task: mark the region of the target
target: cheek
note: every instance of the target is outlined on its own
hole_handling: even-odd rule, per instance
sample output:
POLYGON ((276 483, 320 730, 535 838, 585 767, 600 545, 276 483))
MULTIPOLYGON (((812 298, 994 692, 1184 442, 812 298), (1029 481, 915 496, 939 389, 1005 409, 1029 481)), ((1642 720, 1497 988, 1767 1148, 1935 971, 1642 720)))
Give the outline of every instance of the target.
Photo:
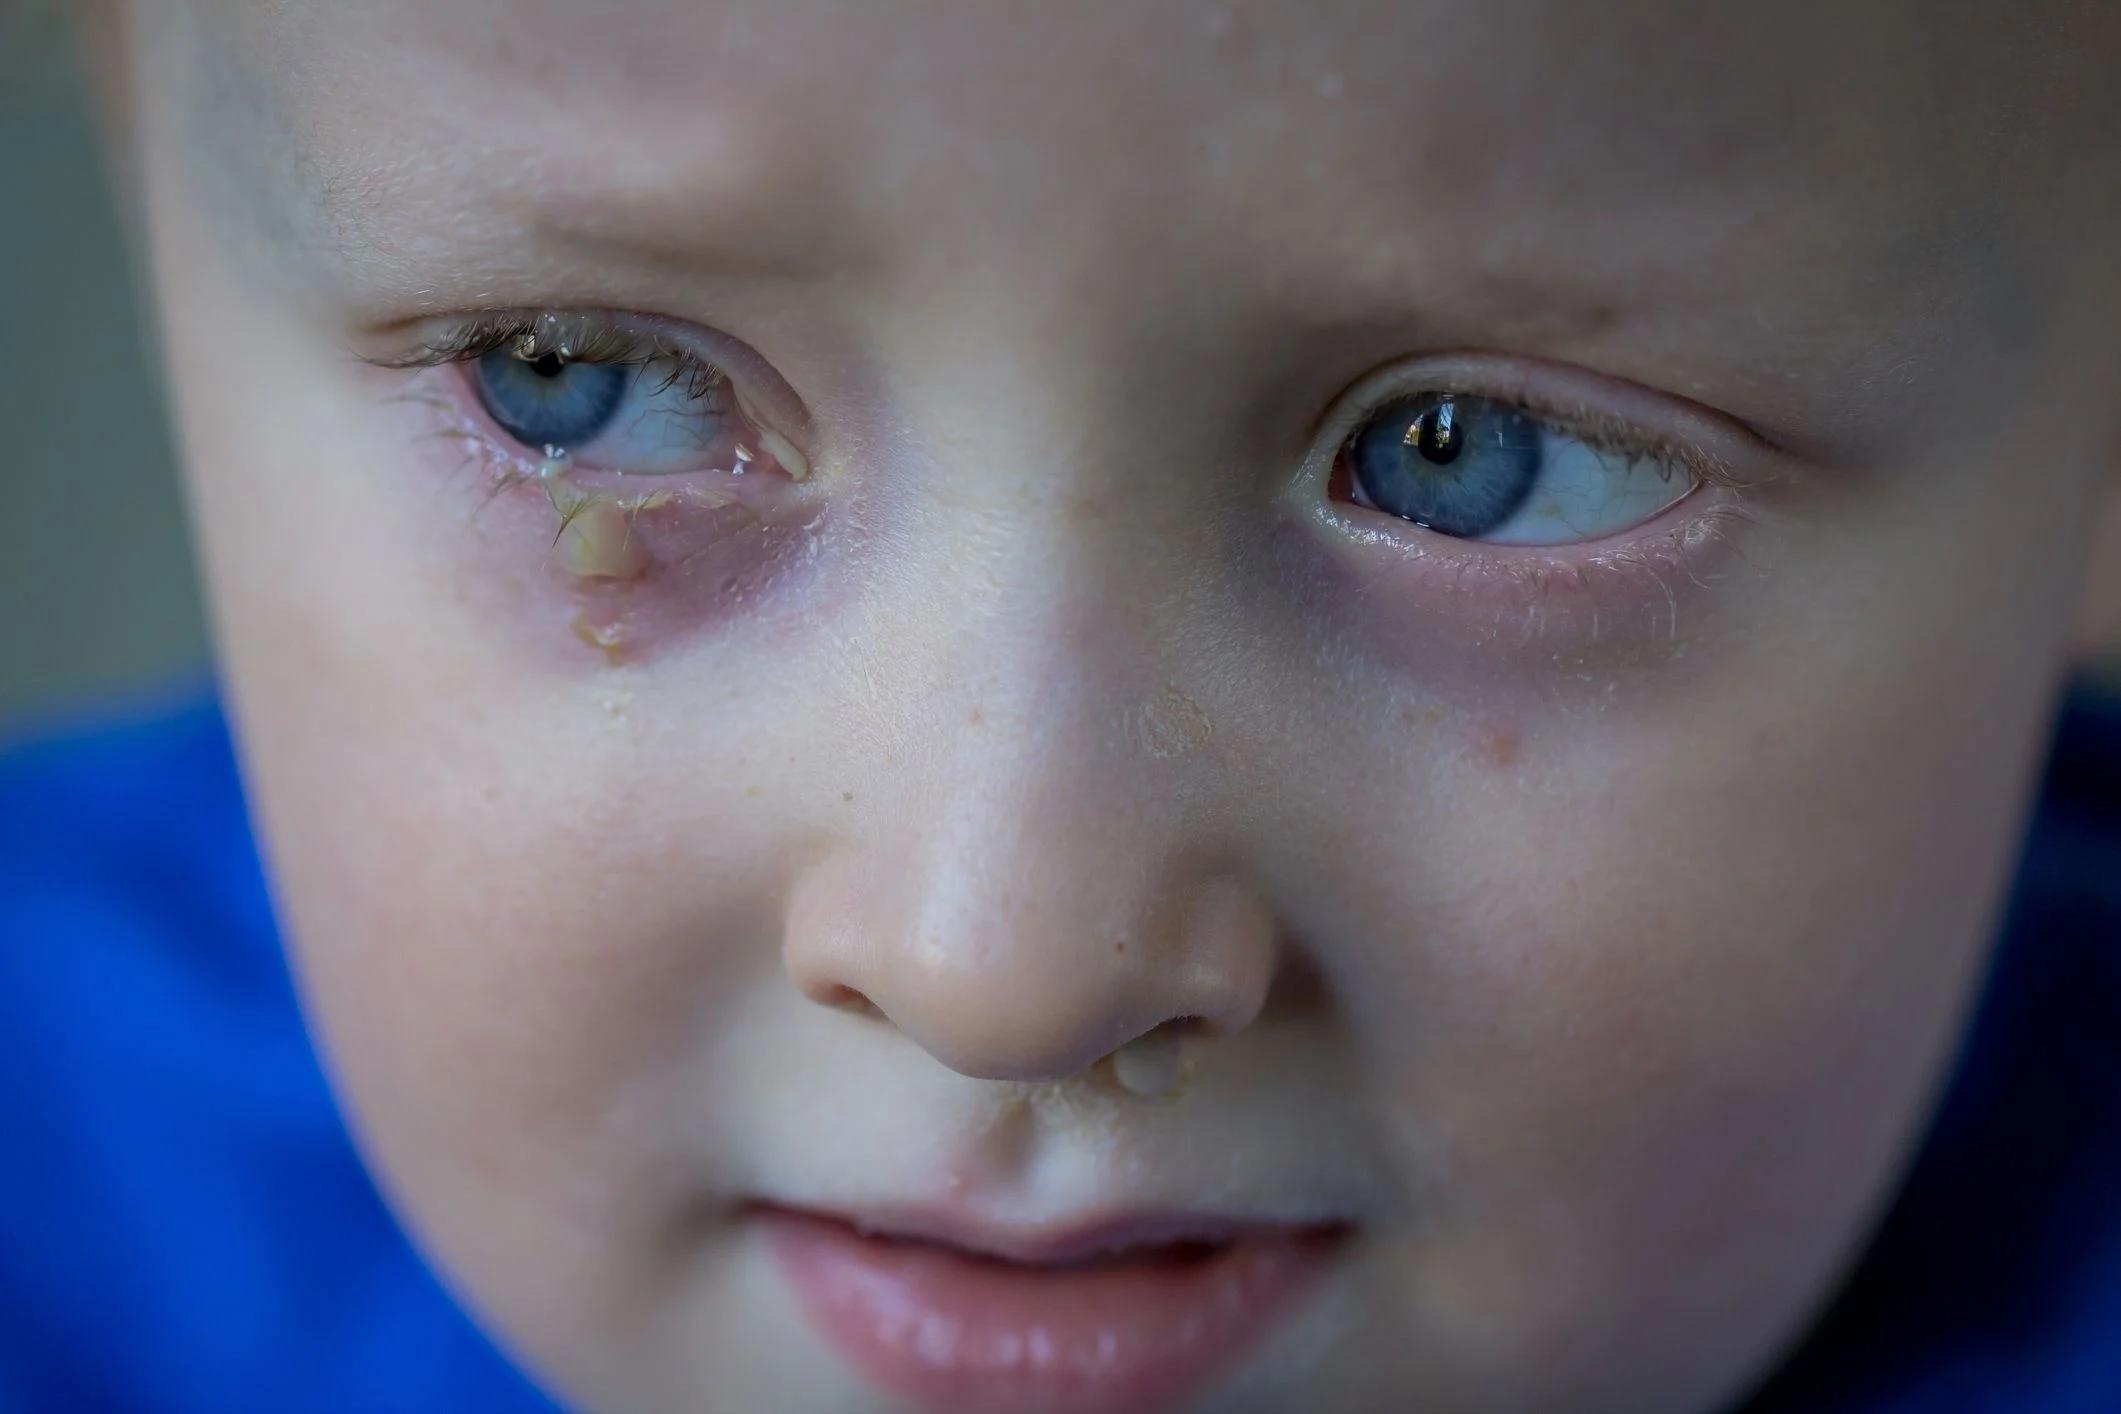
POLYGON ((369 1157, 390 1184, 425 1245, 505 1311, 509 1330, 543 1334, 542 1349, 622 1348, 630 1324, 648 1320, 691 1236, 674 1231, 702 1187, 736 1186, 723 1166, 743 1156, 711 1131, 721 1069, 703 1064, 744 1000, 774 981, 773 879, 766 821, 745 813, 756 781, 727 760, 720 774, 670 765, 659 731, 637 739, 632 718, 551 706, 489 718, 490 700, 472 695, 452 703, 476 728, 420 720, 372 700, 373 716, 321 761, 306 733, 286 729, 310 704, 290 697, 258 702, 252 778, 273 850, 276 890, 310 1014, 369 1157), (572 1273, 565 1285, 536 1279, 556 1269, 572 1273))
POLYGON ((548 1348, 624 1347, 630 1318, 646 1319, 688 1198, 673 1175, 713 1186, 723 1146, 687 1122, 712 1111, 696 1060, 725 1027, 727 1010, 778 963, 770 912, 778 858, 770 805, 789 796, 782 746, 802 733, 773 681, 792 627, 812 611, 821 524, 774 508, 656 508, 638 518, 645 564, 626 579, 574 574, 555 554, 552 505, 533 487, 491 489, 384 432, 390 418, 262 331, 229 347, 273 350, 250 368, 178 379, 217 630, 255 807, 304 997, 361 1140, 429 1250, 511 1304, 509 1328, 552 1333, 548 1348), (534 1279, 556 1269, 574 1274, 566 1285, 534 1279))
POLYGON ((1688 666, 1689 659, 1730 636, 1734 609, 1755 595, 1744 550, 1759 528, 1732 506, 1712 506, 1621 549, 1567 557, 1528 553, 1478 554, 1436 535, 1406 543, 1378 531, 1354 534, 1316 511, 1289 517, 1273 529, 1254 561, 1273 567, 1255 586, 1262 618, 1287 622, 1307 642, 1333 642, 1344 655, 1413 684, 1436 703, 1477 711, 1500 696, 1569 706, 1688 666))
POLYGON ((1880 647, 1898 629, 1928 640, 1919 606, 1875 604, 1879 631, 1858 641, 1795 625, 1700 665, 1688 692, 1630 700, 1627 711, 1559 711, 1535 698, 1465 709, 1447 699, 1380 734, 1374 723, 1342 723, 1313 812, 1280 828, 1329 843, 1309 874, 1287 883, 1375 1079, 1376 1126, 1402 1144, 1412 1227, 1402 1266, 1404 1300, 1473 1349, 1509 1351, 1555 1372, 1638 1360, 1706 1384, 1760 1356, 1823 1292, 1922 1118, 1974 983, 2009 858, 2040 698, 2037 673, 1994 644, 1969 641, 1920 671, 1880 647), (1924 710, 1947 681, 1997 654, 2027 672, 1977 717, 1924 710))

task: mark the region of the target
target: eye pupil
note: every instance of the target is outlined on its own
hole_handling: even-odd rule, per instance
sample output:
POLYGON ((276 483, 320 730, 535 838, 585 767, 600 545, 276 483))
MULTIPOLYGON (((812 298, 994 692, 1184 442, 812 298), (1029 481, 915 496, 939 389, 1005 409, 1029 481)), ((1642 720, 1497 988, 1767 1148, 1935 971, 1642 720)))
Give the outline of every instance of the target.
POLYGON ((1408 429, 1405 441, 1429 463, 1447 466, 1457 460, 1464 448, 1464 435, 1459 425, 1453 400, 1445 399, 1416 418, 1408 429))
POLYGON ((540 376, 547 379, 557 378, 565 367, 564 361, 556 351, 547 350, 528 360, 532 370, 540 376))

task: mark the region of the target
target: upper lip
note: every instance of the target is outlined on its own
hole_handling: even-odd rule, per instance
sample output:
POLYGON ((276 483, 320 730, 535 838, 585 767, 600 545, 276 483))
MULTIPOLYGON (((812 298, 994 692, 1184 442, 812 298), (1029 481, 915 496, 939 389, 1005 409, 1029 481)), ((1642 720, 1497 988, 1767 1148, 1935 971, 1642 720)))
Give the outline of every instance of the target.
POLYGON ((769 1204, 768 1209, 843 1224, 866 1236, 951 1247, 968 1253, 1026 1265, 1064 1266, 1183 1245, 1224 1246, 1250 1236, 1324 1236, 1347 1226, 1332 1220, 1289 1221, 1186 1213, 1117 1213, 1052 1223, 1006 1223, 969 1214, 917 1208, 842 1210, 769 1204))

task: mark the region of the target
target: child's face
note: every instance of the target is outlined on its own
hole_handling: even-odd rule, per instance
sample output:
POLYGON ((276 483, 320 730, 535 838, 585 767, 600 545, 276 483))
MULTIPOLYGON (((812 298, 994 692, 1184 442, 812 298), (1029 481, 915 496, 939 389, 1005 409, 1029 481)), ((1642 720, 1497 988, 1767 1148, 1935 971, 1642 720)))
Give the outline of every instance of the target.
POLYGON ((1212 1408, 1694 1411, 1731 1397, 1799 1333, 1888 1193, 1959 1032, 2013 848, 2118 389, 2110 317, 2113 22, 2086 6, 1754 5, 1520 3, 1067 5, 197 1, 147 7, 113 33, 229 687, 304 988, 366 1148, 406 1218, 473 1305, 555 1388, 597 1409, 1118 1408, 1189 1396, 1212 1408), (1102 1270, 1059 1260, 1110 1243, 1129 1250, 1102 1270), (851 1221, 940 1241, 866 1242, 851 1221))

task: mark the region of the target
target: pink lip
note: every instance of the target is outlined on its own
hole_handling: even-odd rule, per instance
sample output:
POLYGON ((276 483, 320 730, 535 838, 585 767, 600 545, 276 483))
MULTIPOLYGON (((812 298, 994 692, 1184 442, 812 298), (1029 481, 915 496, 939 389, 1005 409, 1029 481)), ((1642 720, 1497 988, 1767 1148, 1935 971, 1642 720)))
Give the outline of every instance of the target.
POLYGON ((1113 1414, 1162 1408, 1230 1372, 1324 1273, 1338 1244, 1333 1229, 1245 1225, 1186 1217, 1125 1219, 1056 1233, 993 1229, 922 1216, 855 1219, 761 1208, 773 1252, 821 1336, 883 1392, 935 1411, 1020 1410, 1032 1414, 1113 1414))

